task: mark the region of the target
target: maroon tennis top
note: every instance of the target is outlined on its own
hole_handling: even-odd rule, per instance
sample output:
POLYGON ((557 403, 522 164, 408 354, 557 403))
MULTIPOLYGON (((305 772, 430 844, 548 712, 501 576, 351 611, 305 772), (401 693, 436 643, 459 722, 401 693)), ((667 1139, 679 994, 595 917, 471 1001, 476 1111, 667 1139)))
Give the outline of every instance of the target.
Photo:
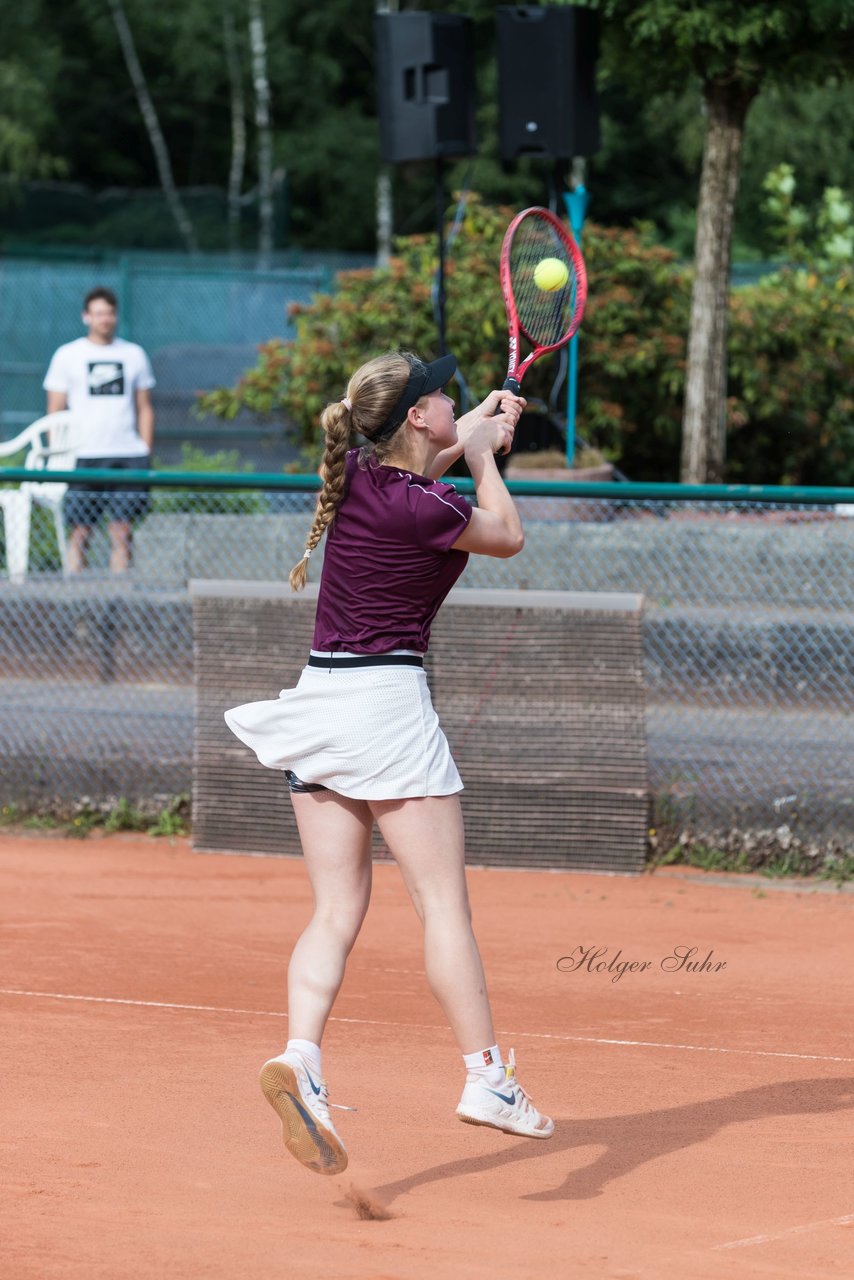
POLYGON ((346 457, 345 495, 326 534, 326 544, 316 614, 313 648, 324 652, 380 653, 400 648, 426 652, 433 618, 467 563, 468 553, 450 549, 471 520, 472 505, 449 484, 370 460, 359 463, 359 450, 351 450, 346 457))

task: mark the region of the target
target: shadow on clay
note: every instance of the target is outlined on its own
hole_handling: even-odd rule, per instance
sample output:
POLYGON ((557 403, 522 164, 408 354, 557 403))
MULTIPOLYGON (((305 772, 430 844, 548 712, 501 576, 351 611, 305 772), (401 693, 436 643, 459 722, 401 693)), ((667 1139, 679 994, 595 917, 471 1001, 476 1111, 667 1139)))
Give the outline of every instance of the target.
POLYGON ((534 1201, 582 1200, 599 1196, 608 1184, 650 1161, 704 1142, 728 1126, 747 1123, 767 1117, 837 1112, 854 1106, 854 1077, 797 1080, 770 1084, 707 1101, 644 1112, 576 1121, 569 1117, 556 1119, 554 1137, 544 1141, 507 1136, 508 1148, 503 1152, 466 1158, 428 1168, 405 1178, 374 1187, 374 1192, 385 1205, 416 1188, 433 1182, 494 1170, 523 1161, 588 1147, 602 1147, 602 1153, 586 1166, 571 1169, 558 1187, 530 1193, 522 1198, 534 1201))

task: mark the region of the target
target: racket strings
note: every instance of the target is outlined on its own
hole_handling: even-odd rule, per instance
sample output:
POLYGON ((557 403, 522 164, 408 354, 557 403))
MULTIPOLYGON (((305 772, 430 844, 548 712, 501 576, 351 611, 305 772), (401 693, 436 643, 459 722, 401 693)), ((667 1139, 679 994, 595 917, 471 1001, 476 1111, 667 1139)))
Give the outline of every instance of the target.
POLYGON ((558 343, 571 327, 579 301, 579 292, 574 261, 567 246, 551 225, 543 219, 533 216, 524 218, 517 228, 510 249, 509 272, 512 291, 521 330, 534 346, 548 346, 558 343), (552 290, 541 288, 535 280, 536 267, 545 259, 555 259, 565 267, 567 273, 566 284, 552 290))

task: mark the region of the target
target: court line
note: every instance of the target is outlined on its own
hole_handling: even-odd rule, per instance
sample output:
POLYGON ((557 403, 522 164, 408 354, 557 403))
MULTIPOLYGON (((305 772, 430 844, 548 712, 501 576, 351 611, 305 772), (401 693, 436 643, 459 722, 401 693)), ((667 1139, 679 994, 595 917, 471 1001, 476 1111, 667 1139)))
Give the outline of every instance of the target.
MULTIPOLYGON (((530 1038, 621 1047, 645 1047, 692 1052, 729 1054, 811 1061, 851 1063, 854 1057, 695 1045, 567 1035, 563 1034, 499 1029, 499 1033, 507 1039, 530 1038)), ((287 1012, 138 1000, 134 999, 0 988, 0 995, 108 1004, 147 1008, 234 1014, 259 1017, 287 1018, 287 1012)), ((448 1028, 442 1025, 402 1023, 388 1020, 353 1018, 334 1015, 328 1021, 347 1024, 395 1027, 402 1030, 419 1029, 443 1032, 448 1028)))
POLYGON ((180 1011, 194 1011, 248 1015, 267 1017, 287 1018, 288 1013, 225 1007, 221 1007, 138 1000, 134 999, 24 990, 20 989, 0 989, 0 995, 32 997, 71 1001, 98 1003, 160 1009, 172 1009, 180 1011))
POLYGON ((831 1226, 854 1224, 854 1213, 829 1220, 821 1221, 789 1228, 777 1233, 746 1238, 714 1246, 712 1250, 723 1250, 774 1242, 796 1235, 831 1226))

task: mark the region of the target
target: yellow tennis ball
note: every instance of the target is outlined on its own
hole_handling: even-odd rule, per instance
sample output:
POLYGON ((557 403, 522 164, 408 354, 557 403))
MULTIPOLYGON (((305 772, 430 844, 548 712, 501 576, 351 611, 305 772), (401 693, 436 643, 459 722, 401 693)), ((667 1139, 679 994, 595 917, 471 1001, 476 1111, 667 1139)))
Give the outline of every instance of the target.
POLYGON ((545 291, 556 291, 566 285, 569 275, 566 265, 557 258, 544 258, 537 263, 534 272, 534 282, 539 289, 545 291))

